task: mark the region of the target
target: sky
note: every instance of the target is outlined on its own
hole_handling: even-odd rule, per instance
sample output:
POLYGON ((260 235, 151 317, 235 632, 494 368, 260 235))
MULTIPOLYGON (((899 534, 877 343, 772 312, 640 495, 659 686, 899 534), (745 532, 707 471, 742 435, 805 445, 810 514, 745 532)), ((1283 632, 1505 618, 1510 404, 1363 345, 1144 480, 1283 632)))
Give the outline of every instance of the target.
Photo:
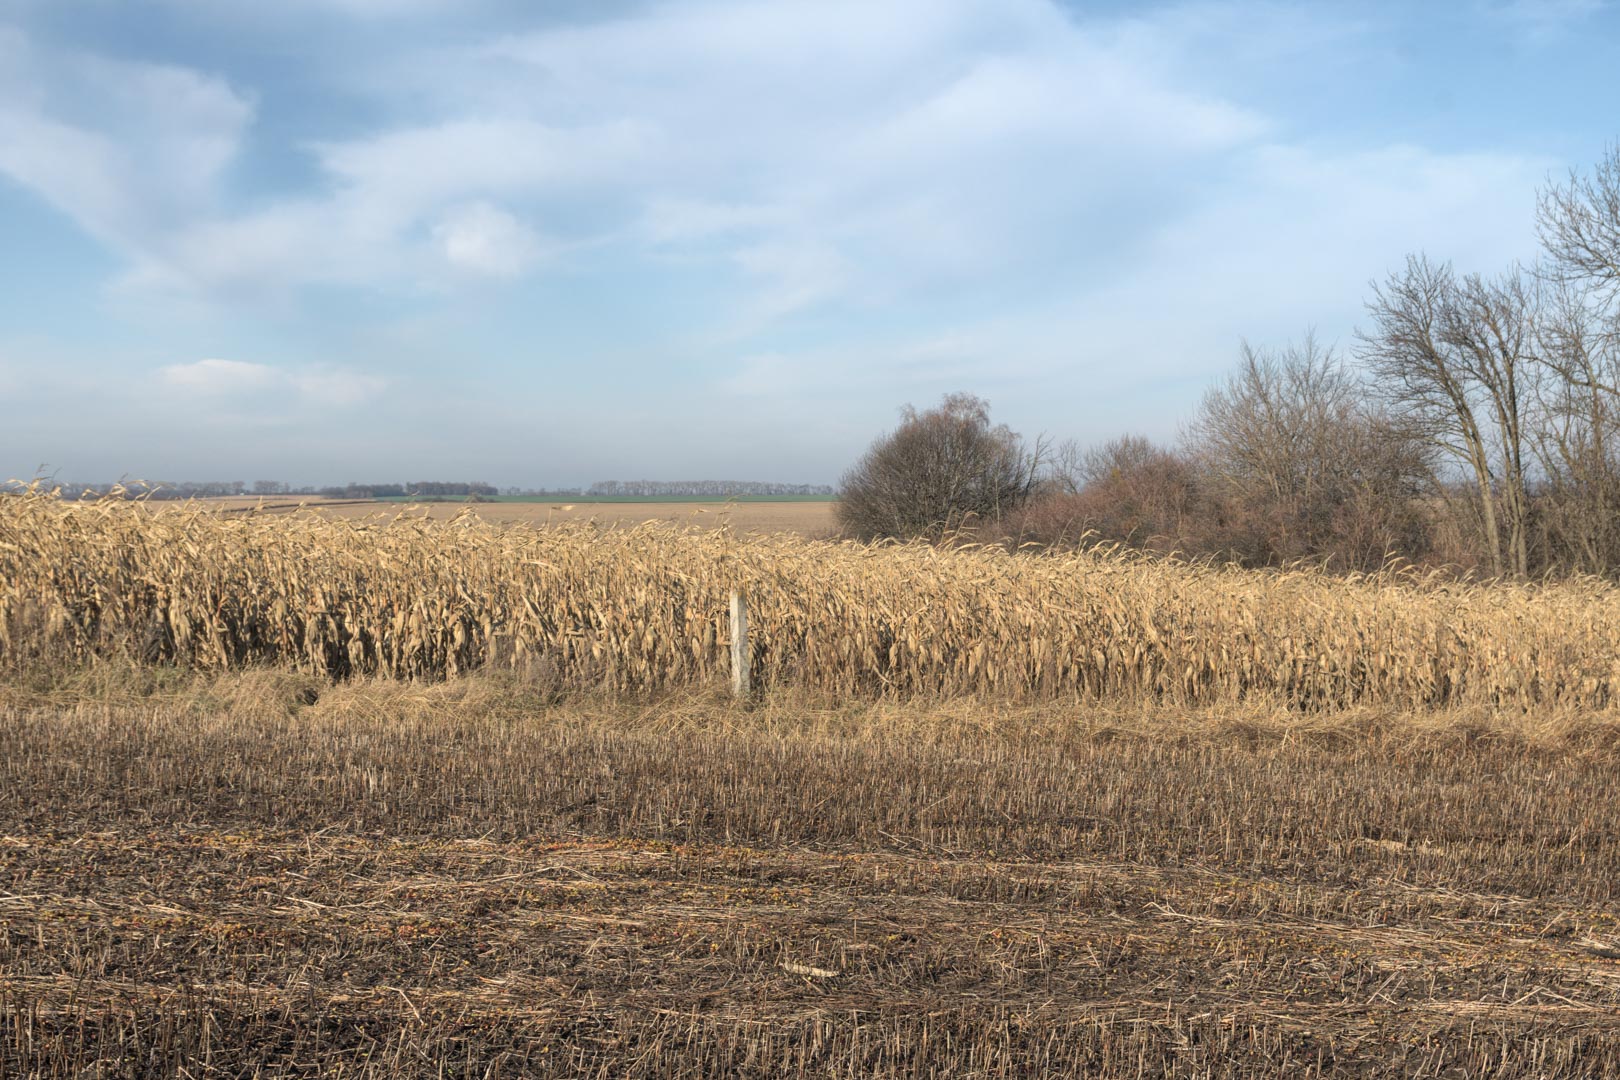
POLYGON ((980 394, 1015 431, 1091 444, 1130 432, 1173 441, 1204 390, 1236 362, 1241 341, 1276 347, 1309 331, 1348 352, 1369 288, 1416 251, 1482 273, 1536 258, 1536 190, 1596 162, 1620 135, 1620 0, 1465 0, 1413 3, 1107 3, 983 0, 0 0, 0 476, 314 483, 470 479, 529 488, 636 478, 832 483, 908 402, 924 408, 952 390, 980 394))

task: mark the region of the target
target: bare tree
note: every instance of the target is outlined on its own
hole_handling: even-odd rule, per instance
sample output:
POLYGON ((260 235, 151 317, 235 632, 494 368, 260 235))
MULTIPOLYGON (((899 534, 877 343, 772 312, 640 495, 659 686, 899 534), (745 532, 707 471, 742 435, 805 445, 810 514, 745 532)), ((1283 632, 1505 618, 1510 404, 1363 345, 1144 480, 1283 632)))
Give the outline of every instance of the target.
POLYGON ((1202 492, 1196 470, 1187 456, 1141 436, 1125 435, 1086 452, 1080 467, 1084 483, 1080 502, 1100 537, 1160 551, 1186 550, 1196 521, 1202 509, 1202 492))
POLYGON ((941 536, 973 520, 996 521, 1028 499, 1036 487, 1046 446, 1039 439, 1031 449, 1005 425, 991 425, 988 402, 967 393, 948 394, 937 408, 920 412, 909 405, 902 410, 899 428, 877 440, 841 480, 837 513, 845 531, 859 538, 941 536))
POLYGON ((1043 481, 1043 494, 1063 496, 1077 496, 1088 481, 1088 462, 1091 451, 1085 450, 1079 442, 1073 439, 1064 439, 1052 449, 1043 481))
POLYGON ((1620 146, 1612 147, 1589 176, 1571 172, 1565 184, 1548 186, 1538 194, 1538 229, 1546 256, 1538 271, 1552 296, 1540 329, 1540 357, 1549 377, 1543 401, 1545 422, 1534 443, 1545 474, 1545 491, 1541 500, 1549 539, 1570 566, 1596 573, 1611 573, 1620 562, 1620 146))
POLYGON ((1200 519, 1199 489, 1192 464, 1186 456, 1139 436, 1127 435, 1084 451, 1071 441, 1060 446, 1036 497, 1005 521, 1007 538, 1017 545, 1031 544, 1058 548, 1115 542, 1162 553, 1191 551, 1187 530, 1200 519))
POLYGON ((1562 282, 1598 292, 1603 302, 1611 307, 1620 302, 1620 143, 1612 147, 1588 176, 1571 171, 1566 184, 1550 186, 1539 193, 1538 229, 1551 273, 1562 282))
POLYGON ((1535 353, 1541 297, 1535 281, 1516 269, 1492 280, 1475 275, 1458 278, 1448 264, 1436 265, 1422 255, 1409 257, 1404 271, 1392 273, 1384 284, 1375 283, 1367 308, 1374 325, 1359 335, 1361 356, 1376 379, 1378 390, 1399 416, 1416 425, 1434 444, 1463 464, 1472 479, 1481 538, 1493 573, 1526 576, 1530 566, 1530 506, 1527 481, 1527 452, 1541 366, 1535 353))
POLYGON ((1257 350, 1245 342, 1238 368, 1224 383, 1207 392, 1184 440, 1198 465, 1214 516, 1214 528, 1206 528, 1204 542, 1248 561, 1269 562, 1299 558, 1329 558, 1346 568, 1375 568, 1393 551, 1413 556, 1423 540, 1416 500, 1430 471, 1423 444, 1410 430, 1367 402, 1364 385, 1333 352, 1308 334, 1301 343, 1276 352, 1257 350))
POLYGON ((1540 421, 1532 443, 1541 467, 1542 487, 1537 502, 1551 563, 1596 574, 1608 574, 1620 567, 1620 392, 1620 349, 1613 335, 1602 333, 1584 296, 1564 283, 1556 283, 1539 329, 1541 361, 1546 370, 1539 407, 1540 421))

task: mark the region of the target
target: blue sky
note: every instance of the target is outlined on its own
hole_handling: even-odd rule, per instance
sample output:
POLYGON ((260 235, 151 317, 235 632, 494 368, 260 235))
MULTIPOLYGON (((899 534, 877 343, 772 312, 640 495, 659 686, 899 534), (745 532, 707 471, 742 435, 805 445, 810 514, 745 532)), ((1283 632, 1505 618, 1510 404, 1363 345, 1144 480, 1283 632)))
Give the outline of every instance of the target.
POLYGON ((1420 249, 1472 271, 1535 258, 1535 189, 1598 158, 1620 134, 1620 9, 1601 0, 1461 0, 1455 3, 1095 4, 1046 0, 703 0, 660 2, 470 0, 0 0, 0 475, 31 476, 42 463, 65 481, 137 477, 328 482, 458 477, 529 486, 639 477, 831 482, 907 402, 923 405, 954 389, 980 393, 1015 430, 1093 442, 1131 431, 1171 440, 1204 388, 1233 363, 1241 339, 1277 345, 1308 330, 1348 346, 1370 281, 1420 249))

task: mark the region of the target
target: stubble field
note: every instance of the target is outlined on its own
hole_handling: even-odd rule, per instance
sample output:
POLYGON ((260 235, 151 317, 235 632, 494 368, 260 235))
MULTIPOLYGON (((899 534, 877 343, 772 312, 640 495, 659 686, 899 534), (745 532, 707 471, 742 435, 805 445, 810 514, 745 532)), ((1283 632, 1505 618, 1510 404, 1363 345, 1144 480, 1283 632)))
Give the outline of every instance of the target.
POLYGON ((0 1076, 132 1076, 1613 1076, 1620 1068, 1620 720, 1611 708, 1613 594, 1594 583, 1538 588, 1248 574, 1092 557, 1034 561, 988 552, 856 548, 651 530, 537 530, 534 536, 486 525, 142 515, 0 502, 0 1076), (759 697, 736 703, 722 693, 724 641, 700 633, 737 579, 760 600, 759 697), (1225 666, 1184 662, 1227 646, 1225 666), (527 659, 496 646, 527 634, 527 659), (411 612, 445 622, 411 630, 411 612))
POLYGON ((1368 713, 1306 724, 1287 715, 1113 713, 1105 710, 762 704, 750 710, 715 699, 556 702, 515 682, 472 678, 429 688, 381 682, 343 686, 268 672, 140 690, 59 686, 39 697, 13 690, 0 721, 0 1075, 82 1076, 247 1075, 840 1076, 1217 1075, 1607 1076, 1620 1067, 1620 811, 1611 796, 1617 758, 1614 728, 1585 722, 1549 727, 1464 715, 1417 720, 1368 713))

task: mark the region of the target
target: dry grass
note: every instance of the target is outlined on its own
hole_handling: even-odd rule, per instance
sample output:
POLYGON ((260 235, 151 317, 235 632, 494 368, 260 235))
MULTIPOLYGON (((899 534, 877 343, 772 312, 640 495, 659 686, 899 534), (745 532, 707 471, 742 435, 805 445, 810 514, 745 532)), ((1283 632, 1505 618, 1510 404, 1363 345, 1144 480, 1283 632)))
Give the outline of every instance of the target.
POLYGON ((1158 701, 1187 705, 1272 699, 1297 708, 1573 705, 1606 708, 1620 685, 1620 592, 1603 583, 1467 586, 1394 574, 1348 580, 1313 572, 1270 573, 1177 564, 1095 552, 1048 556, 1014 555, 992 548, 873 547, 673 529, 501 528, 477 520, 353 522, 318 516, 227 516, 195 510, 149 515, 120 503, 65 506, 46 496, 0 497, 0 654, 17 660, 126 655, 208 671, 275 665, 324 674, 440 678, 492 666, 520 669, 564 687, 602 686, 643 693, 717 685, 726 674, 726 596, 737 587, 750 597, 755 684, 869 698, 980 696, 1006 702, 1053 700, 1158 701))
POLYGON ((1605 1076, 1620 1070, 1620 965, 1605 953, 1620 937, 1620 804, 1609 797, 1620 753, 1607 729, 1574 715, 1554 724, 1483 712, 1410 718, 1370 710, 1308 719, 1298 713, 839 705, 775 699, 749 711, 698 695, 639 706, 588 696, 559 705, 513 679, 476 678, 428 687, 262 673, 140 684, 143 674, 108 670, 19 690, 0 709, 0 1075, 115 1076, 1270 1076, 1274 1075, 1605 1076))

